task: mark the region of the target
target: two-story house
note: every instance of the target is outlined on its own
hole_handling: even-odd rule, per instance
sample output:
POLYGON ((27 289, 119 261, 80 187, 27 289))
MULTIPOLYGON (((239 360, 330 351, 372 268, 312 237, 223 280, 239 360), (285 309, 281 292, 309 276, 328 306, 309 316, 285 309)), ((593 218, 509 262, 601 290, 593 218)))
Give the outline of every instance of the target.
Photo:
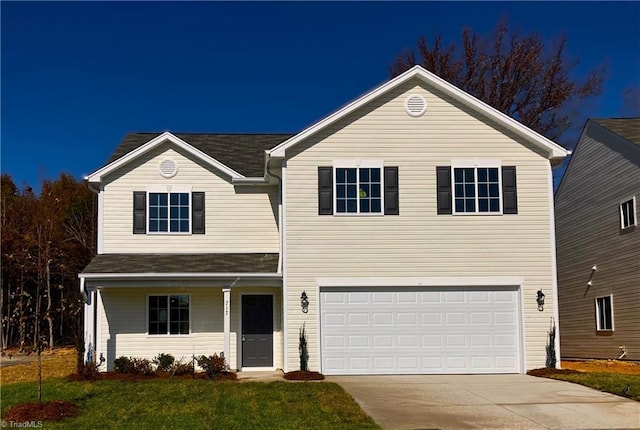
POLYGON ((640 232, 638 228, 638 207, 640 196, 640 118, 621 118, 617 119, 591 119, 587 121, 555 197, 556 211, 557 251, 560 325, 562 356, 566 358, 592 358, 609 359, 616 358, 640 360, 640 232))
POLYGON ((306 328, 310 368, 328 374, 517 373, 545 365, 549 326, 557 317, 552 167, 568 154, 563 148, 420 67, 414 67, 295 135, 137 134, 127 136, 106 165, 86 178, 98 195, 98 254, 80 276, 82 290, 86 292, 85 333, 87 348, 94 357, 104 357, 108 370, 119 355, 151 358, 162 352, 182 357, 223 351, 232 369, 299 369, 299 329, 306 328), (543 306, 536 300, 544 294, 543 306))

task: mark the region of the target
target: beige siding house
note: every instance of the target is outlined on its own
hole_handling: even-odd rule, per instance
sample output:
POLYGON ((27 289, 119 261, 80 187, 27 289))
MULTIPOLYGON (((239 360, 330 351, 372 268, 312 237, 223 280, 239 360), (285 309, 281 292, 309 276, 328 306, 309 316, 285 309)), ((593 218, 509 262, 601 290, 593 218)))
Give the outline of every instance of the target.
POLYGON ((607 359, 616 358, 640 360, 640 232, 638 228, 638 207, 640 196, 640 118, 594 119, 587 121, 556 196, 556 218, 560 324, 562 356, 566 358, 592 358, 607 359))
POLYGON ((295 135, 129 135, 106 166, 87 177, 99 196, 100 252, 80 276, 88 297, 85 333, 91 360, 103 357, 108 370, 120 355, 151 357, 163 352, 179 357, 223 351, 233 369, 280 368, 286 371, 299 369, 299 332, 306 328, 310 368, 328 374, 517 373, 546 365, 550 329, 558 319, 554 217, 551 168, 566 156, 566 150, 417 66, 295 135))

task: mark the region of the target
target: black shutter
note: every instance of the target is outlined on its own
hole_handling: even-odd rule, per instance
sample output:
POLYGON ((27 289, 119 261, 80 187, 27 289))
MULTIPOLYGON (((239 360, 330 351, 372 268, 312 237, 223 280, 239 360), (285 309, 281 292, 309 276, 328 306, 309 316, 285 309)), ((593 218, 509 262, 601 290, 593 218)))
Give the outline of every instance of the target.
POLYGON ((133 191, 133 234, 146 234, 146 192, 142 191, 133 191))
POLYGON ((205 192, 192 192, 192 234, 205 234, 205 192))
POLYGON ((398 175, 398 167, 384 167, 384 215, 399 215, 399 198, 398 175))
POLYGON ((517 196, 516 173, 516 166, 502 166, 502 181, 503 203, 503 214, 518 214, 517 196))
POLYGON ((452 198, 451 175, 451 167, 447 166, 436 166, 437 180, 437 214, 452 214, 452 198))
POLYGON ((319 215, 333 215, 333 167, 318 167, 318 211, 319 215))

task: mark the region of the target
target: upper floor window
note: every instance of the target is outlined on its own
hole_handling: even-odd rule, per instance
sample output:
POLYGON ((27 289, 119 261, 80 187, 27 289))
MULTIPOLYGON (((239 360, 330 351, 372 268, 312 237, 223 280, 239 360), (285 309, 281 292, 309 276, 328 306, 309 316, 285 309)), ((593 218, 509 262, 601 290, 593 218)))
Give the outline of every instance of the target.
POLYGON ((596 316, 597 330, 602 331, 613 331, 613 314, 612 297, 610 294, 609 296, 597 297, 596 300, 596 316))
POLYGON ((336 213, 382 213, 382 187, 381 168, 335 168, 336 198, 336 213))
POLYGON ((631 199, 624 202, 619 205, 620 217, 620 221, 621 229, 626 229, 637 225, 636 216, 635 197, 631 198, 631 199))
POLYGON ((149 209, 148 232, 155 232, 188 233, 190 230, 190 193, 149 193, 149 194, 149 209))
POLYGON ((500 191, 499 168, 475 167, 456 168, 453 169, 454 173, 454 205, 455 213, 500 213, 500 191))
POLYGON ((518 205, 516 175, 516 166, 500 166, 500 161, 482 160, 454 160, 450 166, 436 166, 436 195, 437 211, 438 215, 453 214, 518 214, 518 205))
POLYGON ((318 166, 318 215, 354 215, 358 214, 389 215, 399 215, 399 199, 398 166, 383 166, 383 161, 367 160, 350 161, 336 161, 333 166, 318 166))
POLYGON ((157 233, 178 234, 205 234, 205 192, 185 192, 185 187, 174 187, 174 191, 162 192, 155 187, 148 191, 133 191, 133 234, 157 233), (177 190, 175 188, 183 188, 177 190))

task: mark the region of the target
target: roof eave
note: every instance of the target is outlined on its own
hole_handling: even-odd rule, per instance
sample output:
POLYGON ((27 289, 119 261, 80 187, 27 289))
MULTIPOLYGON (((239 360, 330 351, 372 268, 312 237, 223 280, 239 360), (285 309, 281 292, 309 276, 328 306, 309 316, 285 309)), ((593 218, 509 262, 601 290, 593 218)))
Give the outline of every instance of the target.
POLYGON ((153 279, 208 279, 237 279, 235 278, 256 280, 259 279, 281 279, 283 274, 277 273, 226 273, 204 272, 193 273, 189 272, 186 273, 182 272, 162 273, 156 272, 132 273, 97 273, 81 273, 77 276, 82 280, 130 280, 153 279))

